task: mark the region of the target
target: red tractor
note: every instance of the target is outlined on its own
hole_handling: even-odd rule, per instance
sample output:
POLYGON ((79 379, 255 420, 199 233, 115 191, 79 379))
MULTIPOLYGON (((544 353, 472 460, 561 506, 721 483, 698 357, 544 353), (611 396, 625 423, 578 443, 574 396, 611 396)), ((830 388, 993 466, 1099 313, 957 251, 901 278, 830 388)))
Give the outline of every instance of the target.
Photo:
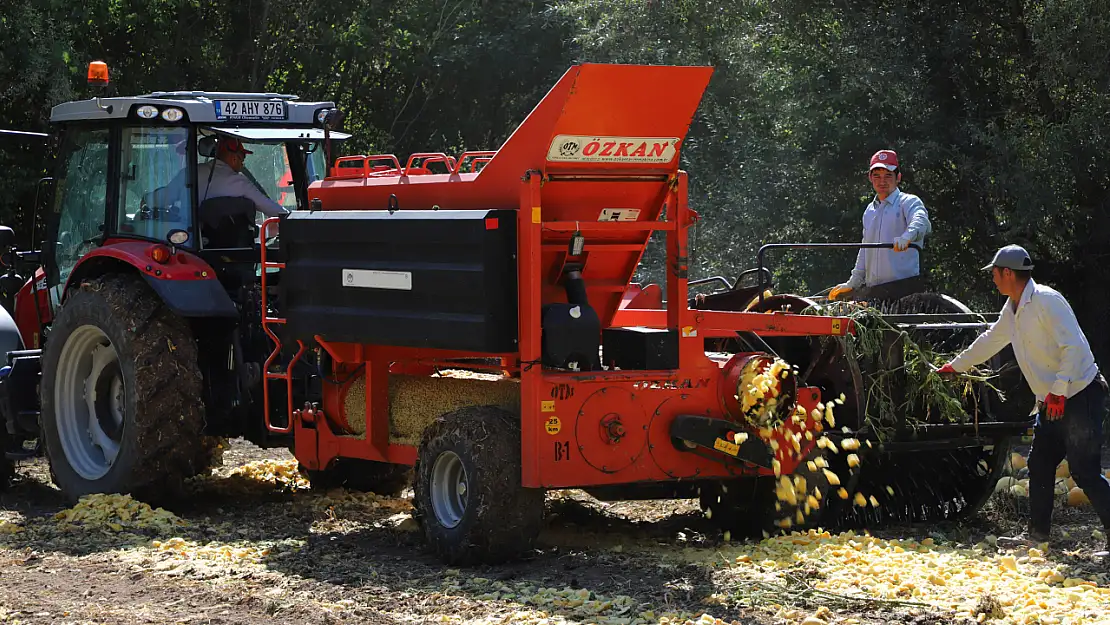
MULTIPOLYGON (((528 552, 541 527, 546 489, 584 488, 601 499, 700 497, 707 513, 730 529, 759 530, 952 518, 975 511, 992 491, 1013 437, 1025 432, 1028 419, 1015 403, 978 384, 965 396, 963 419, 937 423, 932 407, 909 400, 898 405, 922 418, 891 415, 896 435, 879 439, 866 418, 866 399, 875 368, 897 368, 895 349, 873 362, 845 350, 855 319, 822 312, 823 303, 797 296, 767 294, 769 272, 760 264, 733 282, 720 278, 690 281, 687 232, 699 217, 690 207, 678 156, 712 71, 708 68, 586 64, 570 68, 498 151, 414 154, 403 164, 390 154, 342 157, 324 176, 319 144, 331 127, 330 103, 302 104, 277 96, 170 94, 62 105, 54 119, 69 122, 51 230, 45 290, 51 293, 45 349, 13 352, 5 389, 31 389, 41 368, 41 431, 19 425, 38 408, 30 400, 8 408, 9 445, 42 436, 58 485, 71 499, 89 492, 122 490, 152 497, 207 467, 205 437, 242 435, 261 445, 288 445, 314 482, 396 494, 413 477, 416 516, 432 549, 448 563, 497 562, 528 552), (198 225, 196 195, 177 207, 143 204, 142 195, 175 173, 142 165, 180 152, 181 167, 194 168, 202 135, 223 133, 269 147, 292 170, 291 214, 262 221, 260 242, 212 250, 198 225), (666 233, 666 286, 631 282, 652 235, 666 233), (256 111, 255 101, 267 102, 277 120, 220 120, 218 112, 233 100, 237 111, 256 111), (693 298, 689 288, 713 282, 725 288, 693 298), (142 106, 157 109, 149 119, 137 115, 142 106), (148 180, 133 199, 129 185, 148 180)), ((908 334, 950 350, 972 339, 987 320, 947 296, 919 292, 883 305, 894 338, 908 334)))
MULTIPOLYGON (((14 252, 12 230, 0 230, 8 273, 0 282, 8 301, 0 322, 0 345, 7 354, 7 366, 0 373, 0 485, 11 477, 13 462, 46 451, 57 486, 72 500, 92 492, 128 492, 161 499, 184 479, 203 470, 215 459, 218 437, 246 435, 260 444, 285 445, 284 437, 268 437, 262 421, 262 364, 268 352, 268 340, 262 332, 258 268, 260 240, 255 204, 242 198, 212 197, 200 201, 211 182, 197 171, 213 172, 218 141, 234 139, 251 151, 243 171, 260 192, 292 211, 308 207, 307 184, 325 177, 327 149, 350 136, 330 129, 338 116, 332 102, 303 102, 293 96, 265 93, 158 92, 134 97, 95 98, 58 105, 51 112, 58 149, 53 198, 46 212, 46 243, 40 252, 14 252), (34 272, 28 281, 16 272, 19 264, 34 272)), ((107 66, 95 61, 88 72, 90 85, 107 85, 107 66)))

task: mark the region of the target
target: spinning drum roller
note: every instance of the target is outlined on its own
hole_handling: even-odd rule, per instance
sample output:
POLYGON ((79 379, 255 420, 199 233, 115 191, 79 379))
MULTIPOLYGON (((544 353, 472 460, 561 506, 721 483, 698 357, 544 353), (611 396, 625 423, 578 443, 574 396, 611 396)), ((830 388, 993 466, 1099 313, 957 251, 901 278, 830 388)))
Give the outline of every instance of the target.
MULTIPOLYGON (((975 512, 989 499, 1009 452, 1009 439, 1002 435, 990 439, 949 444, 902 437, 881 449, 877 440, 855 452, 863 462, 854 467, 847 466, 848 451, 822 455, 847 492, 847 499, 835 495, 823 502, 819 523, 823 528, 872 526, 887 522, 917 522, 959 518, 975 512), (855 505, 857 493, 863 495, 864 505, 855 505), (873 496, 879 506, 875 507, 869 502, 873 496)), ((864 379, 871 385, 884 362, 861 362, 846 355, 841 339, 817 337, 757 337, 740 333, 736 339, 707 340, 708 351, 733 352, 767 348, 799 370, 797 384, 820 388, 825 401, 844 395, 844 403, 835 408, 836 427, 864 432, 867 391, 864 379)), ((933 293, 918 293, 876 306, 884 315, 929 314, 971 314, 971 310, 953 298, 933 293)), ((935 328, 908 326, 907 336, 922 348, 942 353, 955 353, 969 345, 979 333, 969 327, 935 328)), ((792 295, 773 295, 750 307, 753 312, 821 310, 815 301, 792 295)), ((977 409, 979 422, 996 419, 1000 409, 998 398, 981 386, 974 389, 965 407, 971 415, 977 409)), ((746 506, 766 505, 774 486, 755 484, 743 489, 746 506)), ((717 487, 702 495, 703 507, 711 506, 719 498, 736 506, 739 495, 722 494, 717 487)), ((913 415, 883 415, 884 420, 936 414, 936 410, 926 411, 922 405, 910 409, 913 415)), ((1005 407, 1011 421, 1020 418, 1012 398, 1005 407)), ((713 296, 708 296, 700 307, 714 309, 713 296)), ((1002 359, 996 358, 991 368, 997 368, 1002 359)), ((834 494, 840 487, 827 487, 834 494)), ((904 385, 895 392, 905 392, 904 385)))
MULTIPOLYGON (((863 455, 862 470, 851 486, 866 497, 875 496, 879 507, 842 506, 823 519, 829 526, 846 527, 872 526, 892 522, 933 522, 966 517, 981 508, 993 491, 1009 452, 1010 442, 1007 436, 986 434, 977 441, 966 438, 962 441, 918 440, 904 427, 897 439, 881 448, 877 443, 873 451, 863 455)), ((968 315, 973 312, 954 298, 934 293, 917 293, 879 304, 878 310, 885 315, 944 314, 968 315)), ((912 327, 906 326, 908 338, 924 349, 939 353, 956 353, 967 347, 978 335, 978 331, 968 327, 946 328, 912 327)), ((974 423, 998 419, 1000 404, 997 397, 982 385, 975 385, 970 396, 964 399, 964 409, 974 423)), ((914 417, 921 423, 938 426, 937 412, 915 402, 906 415, 877 415, 885 421, 914 417)), ((872 380, 884 364, 875 360, 863 363, 863 378, 872 380)), ((904 394, 908 390, 894 383, 892 392, 904 394)), ((1001 360, 997 357, 991 368, 996 368, 1001 360)))

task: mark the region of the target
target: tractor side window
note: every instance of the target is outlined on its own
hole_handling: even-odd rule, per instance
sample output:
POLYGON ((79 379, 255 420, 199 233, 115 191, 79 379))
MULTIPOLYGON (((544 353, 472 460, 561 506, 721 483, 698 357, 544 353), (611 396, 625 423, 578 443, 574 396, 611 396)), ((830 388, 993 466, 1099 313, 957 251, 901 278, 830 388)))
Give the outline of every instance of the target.
POLYGON ((61 154, 62 166, 57 185, 57 192, 54 210, 57 216, 54 257, 54 264, 58 272, 56 284, 65 284, 74 267, 83 256, 101 243, 105 227, 107 203, 109 129, 75 129, 68 133, 61 154))
POLYGON ((288 210, 292 211, 298 208, 292 171, 289 159, 289 153, 285 145, 278 145, 279 149, 274 153, 277 194, 276 201, 288 210))
MULTIPOLYGON (((117 226, 120 233, 163 241, 171 230, 182 229, 192 233, 192 194, 189 186, 189 173, 187 162, 188 129, 177 127, 136 127, 123 129, 120 154, 120 207, 117 226)), ((192 247, 192 237, 186 247, 192 247)))
POLYGON ((328 175, 327 168, 327 164, 325 160, 324 147, 322 143, 311 145, 308 149, 306 161, 306 185, 316 181, 322 180, 328 175))

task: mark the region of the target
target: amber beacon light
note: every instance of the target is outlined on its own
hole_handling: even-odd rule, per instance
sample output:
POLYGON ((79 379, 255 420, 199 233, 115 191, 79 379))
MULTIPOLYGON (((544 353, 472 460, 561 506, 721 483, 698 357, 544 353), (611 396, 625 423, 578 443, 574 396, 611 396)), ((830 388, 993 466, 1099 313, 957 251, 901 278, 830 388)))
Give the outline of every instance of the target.
POLYGON ((102 61, 93 61, 89 64, 87 76, 87 81, 90 86, 106 86, 109 82, 109 76, 108 67, 106 63, 102 61))

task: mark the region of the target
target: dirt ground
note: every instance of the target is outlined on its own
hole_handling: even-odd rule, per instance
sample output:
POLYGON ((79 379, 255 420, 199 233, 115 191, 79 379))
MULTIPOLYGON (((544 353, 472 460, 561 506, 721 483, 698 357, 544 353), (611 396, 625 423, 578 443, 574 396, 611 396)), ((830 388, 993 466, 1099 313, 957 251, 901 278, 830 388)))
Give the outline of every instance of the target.
MULTIPOLYGON (((604 503, 576 490, 549 494, 546 529, 532 558, 512 565, 459 570, 443 566, 424 550, 420 532, 411 518, 410 493, 397 500, 344 491, 313 493, 293 469, 288 453, 233 441, 221 468, 192 485, 190 494, 159 516, 123 498, 67 509, 41 460, 21 467, 19 481, 0 497, 0 623, 176 623, 209 624, 304 623, 645 623, 724 620, 743 624, 802 623, 953 623, 973 621, 919 599, 908 601, 868 599, 866 583, 856 595, 817 589, 819 580, 830 581, 835 574, 802 562, 781 564, 775 581, 768 581, 773 562, 752 572, 755 545, 726 541, 690 500, 604 503)), ((943 550, 943 558, 1021 528, 1021 500, 997 496, 978 517, 963 525, 887 529, 874 535, 886 551, 899 551, 911 540, 909 551, 943 550)), ((1029 552, 1020 560, 1023 574, 1033 561, 1067 572, 1059 578, 1094 579, 1078 590, 1107 587, 1107 565, 1085 555, 1096 542, 1098 521, 1088 508, 1062 508, 1056 517, 1058 537, 1042 559, 1029 552)), ((1099 622, 1090 609, 1075 607, 1056 622, 1099 622)))

